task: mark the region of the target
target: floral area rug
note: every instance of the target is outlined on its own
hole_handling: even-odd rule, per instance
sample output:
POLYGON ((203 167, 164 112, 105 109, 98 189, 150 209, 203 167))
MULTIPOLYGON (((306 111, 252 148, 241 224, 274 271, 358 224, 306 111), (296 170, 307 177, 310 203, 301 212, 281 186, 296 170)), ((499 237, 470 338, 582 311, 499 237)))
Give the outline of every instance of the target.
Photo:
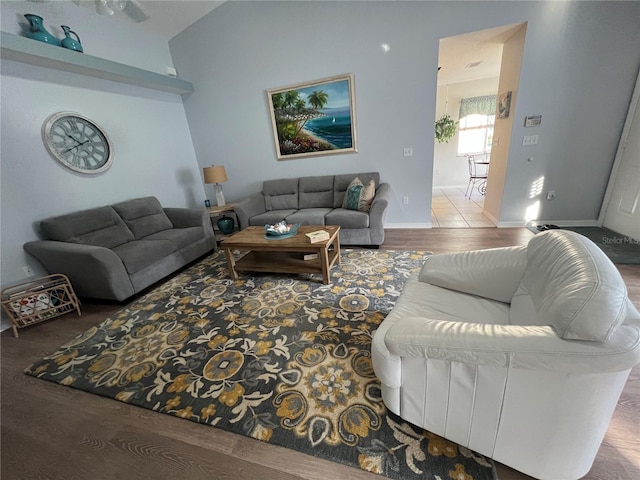
POLYGON ((333 266, 330 285, 323 285, 320 275, 244 274, 236 281, 229 279, 224 255, 219 251, 181 273, 25 370, 29 375, 185 419, 226 430, 397 479, 462 480, 495 479, 493 464, 482 456, 411 425, 386 410, 381 398, 380 384, 373 371, 370 352, 372 334, 391 309, 409 275, 421 267, 428 253, 372 250, 343 250, 340 265, 333 266))

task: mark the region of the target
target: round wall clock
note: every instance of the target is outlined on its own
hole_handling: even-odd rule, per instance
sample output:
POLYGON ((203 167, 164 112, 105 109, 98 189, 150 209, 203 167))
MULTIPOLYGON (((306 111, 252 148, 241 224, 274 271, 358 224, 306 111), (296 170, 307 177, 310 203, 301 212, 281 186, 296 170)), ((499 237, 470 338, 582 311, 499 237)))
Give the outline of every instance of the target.
POLYGON ((81 114, 70 112, 60 112, 49 116, 43 125, 42 132, 43 140, 46 148, 53 157, 65 166, 77 172, 88 174, 94 174, 102 172, 110 167, 112 160, 112 147, 107 134, 94 122, 81 114))

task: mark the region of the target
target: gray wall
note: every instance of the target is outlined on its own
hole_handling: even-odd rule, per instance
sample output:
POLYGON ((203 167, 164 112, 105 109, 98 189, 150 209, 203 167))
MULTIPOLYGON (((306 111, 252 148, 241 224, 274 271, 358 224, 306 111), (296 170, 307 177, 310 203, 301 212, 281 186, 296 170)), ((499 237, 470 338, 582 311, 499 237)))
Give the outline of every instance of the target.
MULTIPOLYGON (((25 280, 22 265, 30 265, 38 275, 45 273, 40 264, 24 252, 22 246, 25 242, 37 238, 36 222, 42 218, 146 195, 155 195, 167 206, 202 206, 204 193, 200 172, 195 158, 181 98, 177 95, 11 61, 3 60, 1 76, 1 282, 3 286, 25 280), (75 111, 92 118, 106 130, 114 146, 114 159, 112 167, 102 174, 90 176, 75 173, 56 162, 46 151, 41 138, 41 127, 47 116, 59 111, 75 111)), ((122 25, 110 18, 100 16, 70 2, 9 2, 2 0, 1 5, 2 30, 15 34, 22 32, 17 22, 22 21, 22 13, 38 13, 45 19, 45 24, 53 33, 55 25, 68 24, 80 34, 86 53, 148 69, 160 73, 172 63, 167 43, 156 36, 132 31, 130 25, 122 25)))
POLYGON ((508 153, 508 166, 499 215, 501 225, 523 225, 530 183, 542 173, 548 178, 547 187, 557 190, 558 198, 540 209, 545 220, 593 221, 597 218, 640 60, 640 2, 227 2, 168 42, 179 73, 194 83, 195 92, 183 98, 195 150, 201 167, 214 163, 225 165, 230 179, 224 186, 227 199, 234 200, 258 190, 263 179, 376 170, 394 189, 386 226, 423 226, 429 223, 434 148, 433 125, 436 114, 436 81, 439 38, 526 21, 527 30, 517 104, 512 106, 513 136, 508 153), (265 90, 349 72, 355 74, 359 153, 277 162, 265 90), (522 128, 524 115, 543 114, 543 126, 537 129, 541 142, 535 147, 521 147, 521 137, 533 130, 522 128), (402 158, 405 146, 414 147, 414 157, 402 158), (383 54, 380 44, 388 43, 392 50, 383 54), (401 205, 404 194, 410 197, 410 205, 401 205), (525 162, 528 156, 535 156, 535 163, 525 162))

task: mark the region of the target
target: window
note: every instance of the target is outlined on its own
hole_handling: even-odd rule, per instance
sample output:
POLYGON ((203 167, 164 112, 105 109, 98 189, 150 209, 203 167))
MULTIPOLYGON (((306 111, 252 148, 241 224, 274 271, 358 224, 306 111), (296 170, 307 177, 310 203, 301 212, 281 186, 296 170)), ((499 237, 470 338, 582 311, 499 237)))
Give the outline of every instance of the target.
POLYGON ((493 132, 493 128, 495 120, 495 115, 472 114, 467 116, 460 120, 459 127, 458 155, 462 155, 469 154, 486 153, 491 151, 493 132))
POLYGON ((461 100, 460 110, 458 150, 458 155, 486 153, 491 151, 494 126, 495 121, 496 99, 496 95, 469 98, 461 100))

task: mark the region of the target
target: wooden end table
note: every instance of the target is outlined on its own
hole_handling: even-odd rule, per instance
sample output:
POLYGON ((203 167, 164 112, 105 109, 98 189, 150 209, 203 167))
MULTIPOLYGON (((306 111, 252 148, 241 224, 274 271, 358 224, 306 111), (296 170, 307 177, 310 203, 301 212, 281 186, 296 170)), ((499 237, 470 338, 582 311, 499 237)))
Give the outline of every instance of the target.
POLYGON ((296 235, 282 239, 266 239, 264 226, 251 226, 239 232, 235 233, 220 244, 225 253, 231 278, 238 279, 237 271, 246 271, 284 273, 321 273, 325 284, 330 284, 330 270, 333 265, 340 263, 339 226, 300 226, 296 235), (329 233, 329 240, 314 243, 310 243, 304 234, 322 229, 329 233), (245 256, 236 261, 231 250, 249 251, 245 256), (309 254, 317 254, 317 258, 305 259, 309 254))
POLYGON ((222 206, 212 206, 208 208, 208 211, 213 231, 214 231, 214 237, 216 241, 216 248, 219 243, 226 238, 228 238, 230 234, 225 234, 220 231, 217 226, 215 220, 218 219, 227 214, 230 214, 234 219, 235 223, 235 227, 237 230, 238 226, 237 214, 236 216, 235 211, 235 204, 231 203, 227 203, 226 205, 222 206))

